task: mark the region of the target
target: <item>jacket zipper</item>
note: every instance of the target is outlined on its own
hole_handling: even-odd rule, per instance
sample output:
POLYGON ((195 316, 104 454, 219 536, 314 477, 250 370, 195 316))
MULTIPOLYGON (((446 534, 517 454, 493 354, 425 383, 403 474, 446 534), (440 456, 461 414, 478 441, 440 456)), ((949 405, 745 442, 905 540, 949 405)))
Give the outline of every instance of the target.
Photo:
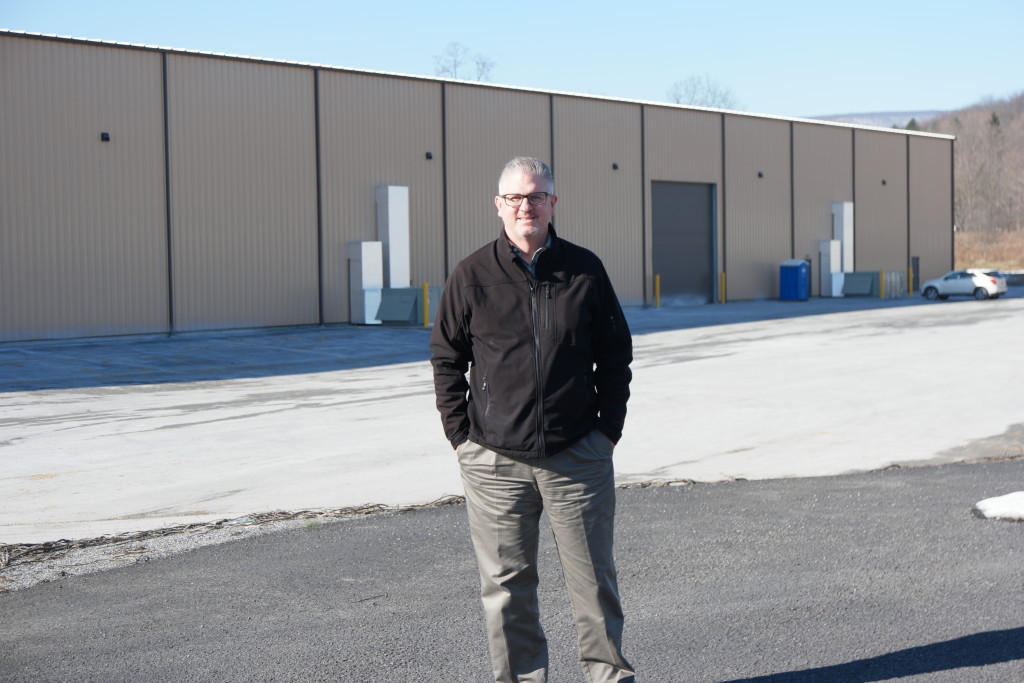
POLYGON ((533 329, 534 342, 536 397, 537 402, 536 417, 536 427, 539 450, 539 457, 545 457, 546 452, 543 428, 543 398, 544 394, 541 367, 541 360, 540 335, 538 327, 538 313, 536 284, 534 280, 528 277, 531 297, 531 313, 533 329))
POLYGON ((544 283, 545 298, 544 317, 544 330, 550 330, 550 319, 551 283, 544 283))
POLYGON ((485 374, 482 383, 482 390, 484 394, 485 398, 484 423, 487 424, 490 406, 491 404, 488 388, 487 378, 485 374))

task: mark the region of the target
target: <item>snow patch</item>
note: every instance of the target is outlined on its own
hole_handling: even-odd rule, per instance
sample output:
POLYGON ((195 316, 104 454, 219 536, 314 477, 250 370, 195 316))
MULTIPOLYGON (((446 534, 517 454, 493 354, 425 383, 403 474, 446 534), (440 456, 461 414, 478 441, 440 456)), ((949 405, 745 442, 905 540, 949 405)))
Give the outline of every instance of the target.
POLYGON ((1024 490, 980 501, 975 505, 975 509, 985 518, 1018 521, 1024 521, 1024 490))

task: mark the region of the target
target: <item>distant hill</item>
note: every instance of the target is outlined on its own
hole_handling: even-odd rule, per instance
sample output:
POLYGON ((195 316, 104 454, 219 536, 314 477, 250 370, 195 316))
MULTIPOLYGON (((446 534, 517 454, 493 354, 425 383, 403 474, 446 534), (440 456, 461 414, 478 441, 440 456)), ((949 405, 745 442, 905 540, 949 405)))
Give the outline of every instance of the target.
POLYGON ((864 113, 818 116, 812 118, 820 120, 888 128, 897 127, 904 128, 912 118, 920 125, 937 119, 949 112, 933 110, 934 111, 888 112, 864 113))

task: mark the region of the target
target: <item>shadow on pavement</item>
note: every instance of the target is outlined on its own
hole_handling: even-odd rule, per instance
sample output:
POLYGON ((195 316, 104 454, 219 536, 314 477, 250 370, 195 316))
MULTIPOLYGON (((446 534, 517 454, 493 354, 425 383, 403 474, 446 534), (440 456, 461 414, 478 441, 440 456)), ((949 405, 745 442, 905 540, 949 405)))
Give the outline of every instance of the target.
MULTIPOLYGON (((429 360, 429 330, 422 328, 337 325, 139 336, 0 343, 0 392, 211 381, 336 371, 429 360)), ((631 307, 625 311, 634 335, 710 326, 919 305, 938 306, 998 306, 1000 302, 928 302, 917 296, 897 299, 848 298, 795 301, 767 300, 656 308, 631 307)), ((1024 288, 1012 288, 1007 298, 1024 298, 1024 288)))
POLYGON ((979 667, 1024 659, 1024 627, 980 633, 924 646, 909 648, 875 657, 857 660, 837 665, 735 680, 725 683, 819 683, 824 680, 833 683, 864 683, 897 679, 910 676, 974 667, 979 667))
POLYGON ((429 331, 423 328, 373 328, 345 325, 334 326, 195 333, 166 336, 126 337, 0 344, 0 392, 213 381, 328 372, 427 360, 429 331))

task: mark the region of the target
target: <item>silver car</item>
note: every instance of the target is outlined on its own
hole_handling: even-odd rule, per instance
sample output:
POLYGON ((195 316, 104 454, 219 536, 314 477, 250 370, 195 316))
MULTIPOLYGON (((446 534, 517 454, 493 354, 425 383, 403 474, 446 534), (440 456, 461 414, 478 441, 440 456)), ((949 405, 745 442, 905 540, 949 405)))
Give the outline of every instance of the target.
POLYGON ((1007 292, 1007 283, 1005 277, 996 270, 972 269, 953 270, 940 278, 924 282, 921 286, 922 295, 929 300, 946 299, 950 296, 971 296, 978 300, 995 299, 1007 292))

